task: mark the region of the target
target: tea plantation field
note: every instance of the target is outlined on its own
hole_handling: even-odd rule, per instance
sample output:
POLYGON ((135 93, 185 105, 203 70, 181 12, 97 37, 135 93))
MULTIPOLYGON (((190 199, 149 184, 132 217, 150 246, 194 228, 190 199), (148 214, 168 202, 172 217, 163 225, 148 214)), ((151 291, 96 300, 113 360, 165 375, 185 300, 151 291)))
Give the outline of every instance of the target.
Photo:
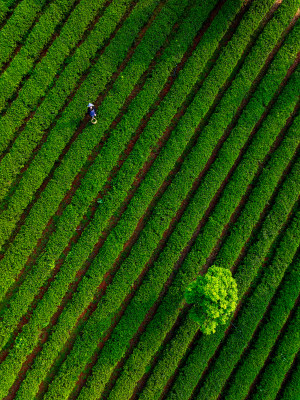
POLYGON ((299 104, 300 82, 300 0, 0 0, 0 400, 71 399, 88 400, 300 400, 300 312, 299 303, 300 281, 300 127, 299 104), (184 301, 185 288, 200 274, 204 275, 213 264, 230 269, 238 285, 238 306, 228 323, 219 326, 215 334, 203 335, 191 317, 191 306, 184 301), (92 125, 86 110, 89 101, 97 107, 97 124, 92 125))

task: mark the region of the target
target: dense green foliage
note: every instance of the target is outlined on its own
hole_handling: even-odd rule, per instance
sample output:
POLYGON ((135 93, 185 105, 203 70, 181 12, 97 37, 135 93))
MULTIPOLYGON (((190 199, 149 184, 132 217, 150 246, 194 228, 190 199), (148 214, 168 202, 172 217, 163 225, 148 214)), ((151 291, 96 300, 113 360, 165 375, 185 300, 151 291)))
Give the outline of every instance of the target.
POLYGON ((254 399, 296 400, 299 393, 297 355, 299 349, 298 312, 300 227, 299 220, 300 164, 299 67, 296 60, 300 49, 299 0, 202 0, 0 0, 0 390, 0 397, 23 400, 39 399, 122 400, 254 399), (89 101, 97 106, 98 123, 93 126, 85 115, 89 101))
POLYGON ((200 325, 200 330, 205 334, 215 333, 217 326, 225 324, 228 319, 236 308, 238 296, 236 282, 232 276, 231 271, 226 269, 215 266, 212 266, 204 276, 200 276, 186 287, 185 298, 188 303, 193 305, 190 314, 192 319, 200 325))

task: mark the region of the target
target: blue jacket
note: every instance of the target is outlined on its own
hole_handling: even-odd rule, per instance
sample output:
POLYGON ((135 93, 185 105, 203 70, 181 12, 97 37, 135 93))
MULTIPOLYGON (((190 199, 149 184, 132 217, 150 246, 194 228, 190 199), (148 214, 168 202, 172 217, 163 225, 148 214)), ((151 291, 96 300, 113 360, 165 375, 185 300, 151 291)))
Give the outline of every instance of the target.
POLYGON ((88 111, 87 111, 90 117, 92 118, 96 116, 96 111, 95 107, 91 107, 93 108, 91 110, 88 106, 88 111))

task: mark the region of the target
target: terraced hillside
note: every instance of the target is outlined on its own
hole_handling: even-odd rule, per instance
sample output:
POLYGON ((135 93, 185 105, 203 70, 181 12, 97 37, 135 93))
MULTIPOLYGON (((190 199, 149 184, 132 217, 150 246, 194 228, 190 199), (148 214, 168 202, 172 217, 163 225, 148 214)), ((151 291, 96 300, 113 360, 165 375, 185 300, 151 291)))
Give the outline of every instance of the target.
POLYGON ((299 303, 300 279, 300 160, 299 156, 300 132, 299 99, 300 87, 300 0, 34 0, 1 0, 0 5, 0 389, 0 399, 161 400, 296 400, 300 398, 299 370, 300 320, 299 303), (212 335, 203 335, 190 317, 190 307, 184 300, 185 287, 213 265, 230 268, 238 284, 239 304, 231 320, 212 335), (98 123, 92 126, 86 112, 88 102, 96 104, 98 123))

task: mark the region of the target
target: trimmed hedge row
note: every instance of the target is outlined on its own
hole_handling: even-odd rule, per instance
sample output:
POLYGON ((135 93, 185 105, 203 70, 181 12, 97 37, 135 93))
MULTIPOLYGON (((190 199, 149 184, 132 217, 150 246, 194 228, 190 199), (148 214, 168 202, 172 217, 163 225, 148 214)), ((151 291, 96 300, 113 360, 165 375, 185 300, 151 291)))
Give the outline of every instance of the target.
MULTIPOLYGON (((55 233, 51 236, 43 254, 26 279, 21 288, 10 303, 10 306, 2 315, 0 334, 1 338, 1 346, 5 345, 11 333, 40 288, 49 276, 50 271, 49 266, 49 261, 57 259, 67 245, 72 235, 75 228, 79 223, 89 203, 96 195, 100 188, 96 185, 96 181, 101 187, 103 183, 103 178, 99 171, 103 171, 103 162, 99 161, 102 169, 99 168, 99 163, 93 165, 88 173, 87 179, 83 179, 82 183, 73 198, 71 204, 59 219, 56 228, 55 233), (91 177, 95 178, 93 179, 94 185, 90 185, 91 177)), ((138 117, 143 111, 146 113, 156 97, 169 75, 169 71, 179 62, 193 36, 199 27, 194 22, 201 24, 213 5, 210 1, 190 10, 190 17, 181 23, 180 30, 162 56, 157 66, 152 73, 152 77, 146 83, 142 93, 139 94, 137 100, 134 105, 136 113, 132 116, 138 117), (199 18, 196 17, 199 11, 199 18)), ((90 245, 87 249, 85 240, 82 245, 85 249, 80 252, 80 244, 72 248, 71 257, 68 256, 65 264, 70 263, 77 265, 79 269, 84 260, 88 255, 87 251, 91 250, 90 245), (80 255, 80 260, 75 258, 79 251, 80 255)), ((122 137, 118 136, 118 143, 123 142, 125 146, 127 136, 122 134, 122 137)), ((94 227, 92 222, 93 230, 97 236, 96 227, 94 227)), ((73 270, 73 278, 77 270, 73 270)), ((102 234, 100 229, 98 235, 102 234)), ((65 283, 67 288, 67 279, 65 283)))
POLYGON ((292 373, 292 375, 289 379, 286 385, 282 391, 282 395, 280 399, 283 400, 287 400, 296 399, 300 398, 300 371, 299 354, 295 369, 292 373))
MULTIPOLYGON (((300 215, 299 210, 284 234, 283 239, 276 250, 274 258, 268 268, 264 270, 259 283, 254 290, 252 296, 246 303, 235 324, 236 330, 228 336, 218 357, 203 383, 198 394, 197 399, 202 399, 204 395, 209 399, 216 399, 220 390, 232 369, 239 359, 241 354, 254 332, 258 323, 262 318, 268 305, 275 293, 277 288, 280 283, 287 268, 291 262, 300 244, 300 237, 299 233, 300 227, 300 215)), ((239 280, 243 275, 244 283, 247 279, 247 266, 244 262, 239 269, 239 280), (243 273, 246 272, 246 277, 243 273)), ((245 293, 244 290, 241 294, 245 293)))
POLYGON ((260 328, 255 340, 250 342, 249 349, 244 357, 242 357, 229 382, 227 390, 222 394, 227 400, 236 399, 245 399, 252 383, 263 366, 283 327, 295 303, 300 291, 300 263, 295 261, 292 270, 288 272, 284 279, 283 287, 276 295, 275 303, 268 314, 264 317, 263 324, 260 328))
POLYGON ((295 315, 288 325, 287 330, 281 340, 276 345, 276 350, 274 355, 265 369, 258 384, 257 384, 255 393, 250 397, 254 400, 271 400, 275 399, 284 378, 294 360, 295 357, 299 351, 300 345, 300 332, 299 328, 300 324, 300 308, 297 307, 295 315))
MULTIPOLYGON (((8 61, 18 43, 21 42, 23 37, 31 27, 39 12, 41 12, 46 3, 46 0, 23 0, 15 9, 12 16, 10 17, 8 21, 0 31, 0 69, 2 68, 4 63, 8 61)), ((6 12, 8 11, 7 4, 4 4, 3 11, 6 12)))
MULTIPOLYGON (((237 258, 245 243, 251 234, 252 229, 254 228, 257 222, 256 218, 252 219, 254 215, 253 211, 257 208, 256 204, 250 202, 247 206, 247 208, 243 214, 239 218, 239 223, 230 230, 230 235, 226 237, 224 243, 220 249, 216 258, 216 262, 219 266, 224 267, 231 264, 232 259, 237 259, 237 258)), ((253 195, 250 197, 255 198, 257 195, 257 201, 261 198, 263 202, 260 207, 262 211, 266 201, 272 194, 273 189, 270 185, 277 177, 271 173, 266 177, 264 185, 260 186, 260 189, 254 188, 253 195), (262 197, 258 196, 259 190, 263 192, 266 194, 262 197)), ((298 144, 300 139, 300 118, 296 117, 290 130, 292 136, 289 135, 293 150, 294 148, 293 144, 298 144)), ((274 161, 277 165, 278 172, 281 173, 287 165, 282 163, 281 159, 275 160, 274 161)), ((291 158, 292 156, 288 147, 287 148, 291 158)))
MULTIPOLYGON (((294 203, 297 198, 296 192, 299 185, 299 174, 300 162, 284 183, 268 216, 265 220, 257 237, 235 275, 238 282, 240 297, 247 291, 251 283, 254 279, 261 264, 263 264, 272 244, 283 226, 294 205, 294 203), (251 275, 247 270, 251 270, 251 275)), ((229 325, 216 331, 215 336, 205 336, 201 337, 197 345, 191 353, 176 382, 169 396, 171 400, 181 398, 182 393, 191 395, 199 379, 199 377, 222 340, 225 332, 229 325)), ((199 240, 197 240, 194 247, 183 265, 183 270, 178 272, 177 281, 177 291, 181 291, 182 296, 186 285, 181 286, 183 280, 189 282, 194 279, 197 267, 205 262, 207 255, 199 253, 202 243, 202 236, 199 236, 199 240), (188 271, 184 265, 190 265, 191 271, 188 271), (190 273, 194 270, 194 276, 190 273)), ((193 338, 188 328, 182 338, 178 335, 178 340, 173 342, 174 351, 173 355, 175 358, 173 366, 174 372, 178 363, 185 353, 187 345, 193 338)), ((241 328, 235 324, 236 329, 235 334, 240 337, 240 332, 244 332, 244 328, 241 323, 241 328)), ((179 298, 179 294, 174 290, 173 299, 179 298)), ((256 322, 250 318, 247 325, 251 322, 256 322)), ((261 309, 263 313, 266 306, 264 305, 261 309)), ((194 334, 199 329, 195 326, 194 334)), ((249 340, 245 339, 245 346, 249 340)), ((223 387, 223 382, 220 382, 220 386, 223 387)), ((234 263, 233 259, 229 268, 234 263)), ((260 315, 257 320, 261 319, 260 315)), ((172 304, 170 300, 168 304, 172 304)), ((228 364, 229 372, 231 372, 228 364)))
MULTIPOLYGON (((82 75, 90 65, 96 53, 116 27, 132 0, 113 1, 105 11, 103 17, 98 22, 83 44, 77 48, 69 63, 60 75, 53 88, 48 88, 59 68, 88 27, 88 25, 104 3, 104 0, 100 0, 92 8, 87 0, 83 0, 79 3, 62 29, 60 34, 56 39, 41 62, 35 68, 29 80, 25 83, 16 100, 5 115, 0 121, 0 144, 2 139, 6 145, 25 117, 38 103, 42 96, 46 96, 35 113, 33 118, 29 120, 24 129, 13 144, 8 154, 5 155, 0 164, 0 199, 2 200, 17 175, 26 163, 45 132, 56 119, 63 106, 82 75)), ((60 153, 72 136, 67 136, 68 131, 65 126, 65 136, 56 139, 57 150, 52 149, 52 157, 56 155, 53 162, 50 156, 52 163, 58 159, 60 153)), ((86 112, 86 104, 82 107, 83 99, 81 99, 81 113, 77 113, 74 123, 78 124, 86 112)), ((39 183, 43 175, 40 170, 35 179, 31 183, 32 187, 31 192, 39 187, 39 183)), ((48 142, 43 147, 52 146, 48 136, 48 142)), ((45 168, 46 176, 49 169, 45 168)))
POLYGON ((5 18, 7 15, 9 11, 9 8, 5 1, 1 0, 0 1, 0 22, 2 22, 5 18))
POLYGON ((27 37, 26 41, 5 72, 0 78, 0 110, 2 110, 7 100, 15 91, 22 80, 30 71, 44 47, 47 45, 58 26, 68 14, 75 0, 57 0, 50 4, 40 17, 37 23, 27 37))
POLYGON ((12 8, 14 7, 14 3, 18 2, 15 0, 0 0, 0 24, 6 17, 6 21, 8 17, 7 14, 12 14, 12 8))
MULTIPOLYGON (((277 123, 277 131, 280 131, 281 124, 284 124, 285 119, 279 108, 274 107, 275 122, 269 117, 265 122, 255 142, 250 146, 242 164, 238 168, 231 180, 213 214, 204 228, 203 235, 209 234, 209 244, 217 241, 224 226, 230 217, 243 195, 243 189, 246 190, 254 175, 259 161, 263 161, 264 155, 261 151, 260 158, 253 158, 251 163, 251 155, 255 154, 255 148, 259 148, 267 153, 269 149, 276 137, 276 130, 266 129, 266 127, 277 123), (274 134, 268 138, 270 130, 274 134), (224 210, 224 201, 228 203, 224 210), (243 177, 243 183, 239 182, 241 177, 243 177), (228 202, 228 198, 231 198, 231 202, 228 202), (217 227, 217 233, 213 230, 217 227)), ((229 159, 237 154, 232 154, 232 147, 238 152, 238 148, 232 145, 235 143, 228 141, 227 153, 225 144, 219 161, 209 172, 203 183, 204 190, 200 190, 195 196, 193 201, 195 210, 189 211, 183 221, 191 221, 209 202, 209 198, 205 192, 207 187, 211 187, 216 191, 216 176, 220 175, 222 171, 228 172, 228 166, 224 164, 224 159, 229 159)), ((124 398, 129 395, 129 388, 134 389, 135 384, 142 376, 147 364, 153 355, 149 350, 149 346, 143 341, 141 348, 145 351, 139 354, 139 361, 136 360, 136 354, 133 352, 133 364, 132 366, 133 372, 129 367, 126 371, 127 381, 118 379, 117 386, 111 393, 112 398, 124 398)), ((169 244, 172 251, 166 252, 162 266, 163 271, 168 270, 168 265, 175 263, 180 256, 181 250, 179 243, 184 243, 183 236, 184 229, 179 224, 178 231, 179 238, 172 240, 170 237, 169 244), (174 252, 177 243, 178 253, 174 252)), ((151 381, 154 387, 160 384, 162 389, 168 376, 165 364, 151 381)), ((160 293, 155 293, 155 280, 150 272, 149 282, 151 282, 151 299, 160 293)), ((152 338, 149 341, 152 347, 155 342, 156 351, 162 341, 154 342, 153 329, 149 327, 148 335, 152 338)), ((136 315, 142 311, 142 307, 140 305, 133 312, 129 313, 129 318, 137 319, 136 315)), ((136 299, 137 304, 141 303, 150 308, 151 304, 142 299, 136 299)), ((118 338, 114 337, 113 342, 114 348, 123 343, 118 338)), ((285 94, 284 99, 289 99, 290 94, 294 89, 294 85, 290 84, 290 91, 285 94)), ((202 246, 203 253, 206 252, 206 258, 209 254, 210 246, 202 246)), ((159 335, 161 340, 167 332, 160 326, 160 330, 159 335)), ((161 271, 153 276, 158 277, 164 276, 164 272, 161 271)), ((233 131, 232 138, 236 138, 239 136, 237 131, 233 131)), ((134 329, 134 324, 128 320, 126 324, 134 329)), ((105 363, 105 371, 108 371, 108 362, 104 357, 105 363)), ((153 390, 152 388, 146 392, 145 397, 149 396, 153 390)), ((110 347, 110 360, 114 351, 110 347)), ((105 372, 101 370, 101 382, 105 372)), ((162 290, 163 279, 161 285, 157 289, 162 290)), ((99 363, 101 364, 103 357, 103 351, 99 363)), ((95 388, 100 382, 95 381, 95 388)), ((125 331, 129 338, 128 331, 128 327, 125 331)), ((164 309, 161 313, 165 316, 164 309)), ((201 219, 201 214, 197 217, 201 219)))

